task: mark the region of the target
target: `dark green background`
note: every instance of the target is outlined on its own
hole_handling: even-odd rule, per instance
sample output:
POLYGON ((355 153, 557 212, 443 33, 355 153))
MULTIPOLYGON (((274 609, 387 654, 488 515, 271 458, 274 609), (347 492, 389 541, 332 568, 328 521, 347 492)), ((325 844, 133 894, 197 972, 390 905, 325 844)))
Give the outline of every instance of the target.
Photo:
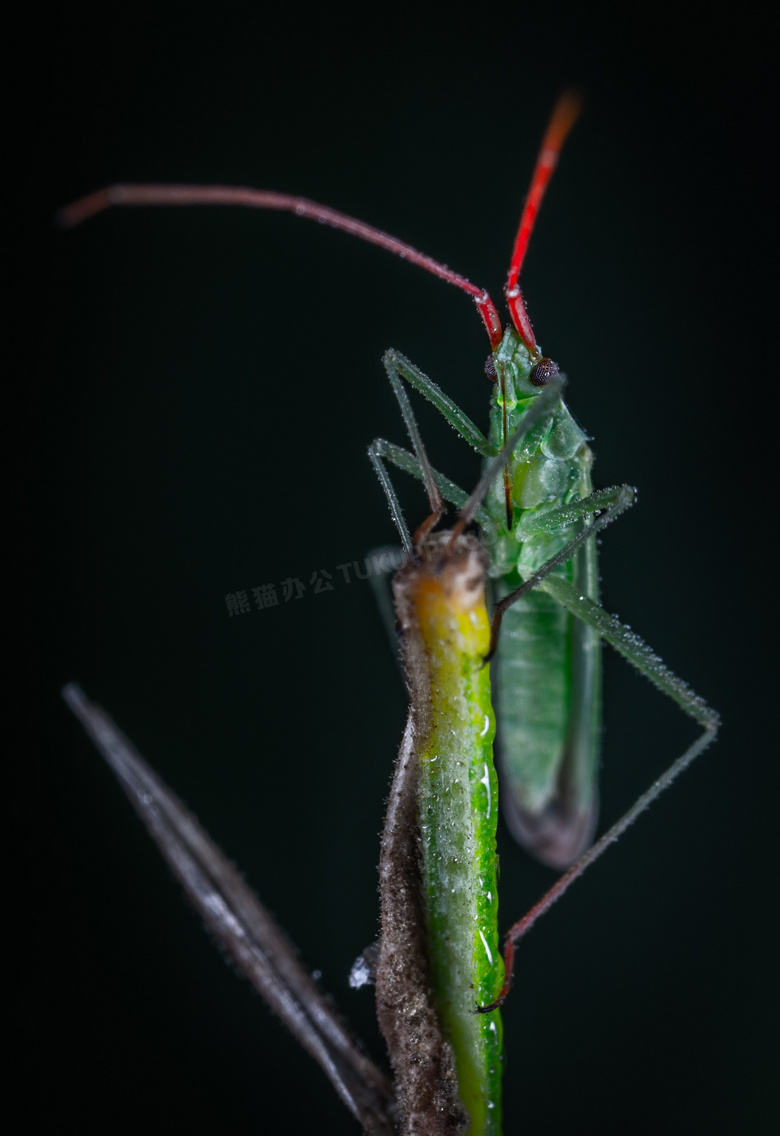
MULTIPOLYGON (((570 375, 569 404, 594 441, 596 485, 637 484, 640 503, 603 538, 603 598, 725 717, 723 739, 524 942, 506 1015, 506 1133, 769 1133, 776 1110, 776 791, 771 587, 764 546, 777 509, 759 501, 771 454, 775 360, 770 347, 768 84, 761 32, 715 6, 703 25, 679 27, 672 8, 615 17, 567 5, 509 5, 435 22, 388 23, 390 9, 367 10, 364 22, 295 9, 285 18, 256 6, 136 6, 102 18, 68 6, 54 24, 49 66, 49 172, 38 224, 57 206, 110 181, 206 181, 264 186, 305 194, 386 228, 487 286, 498 301, 522 198, 549 110, 564 85, 581 84, 588 101, 545 203, 523 280, 538 339, 570 375)), ((51 289, 39 299, 47 378, 19 429, 33 497, 25 608, 43 756, 22 811, 32 814, 33 914, 46 910, 31 950, 24 1022, 33 1023, 31 1107, 46 1110, 49 1131, 76 1124, 82 1132, 357 1132, 324 1078, 209 944, 117 788, 57 698, 61 683, 75 678, 110 712, 238 864, 379 1056, 370 992, 345 988, 351 961, 376 934, 376 862, 384 796, 405 716, 405 697, 366 583, 344 584, 334 567, 394 538, 388 513, 365 453, 372 437, 405 438, 379 359, 389 345, 403 350, 484 424, 486 338, 469 300, 419 271, 347 238, 280 214, 149 210, 109 214, 53 240, 51 289), (223 595, 327 568, 335 591, 229 620, 223 595)), ((614 818, 693 737, 685 718, 612 656, 606 666, 603 816, 614 818)), ((552 881, 501 833, 503 924, 520 915, 552 881)), ((468 486, 479 464, 440 419, 419 410, 434 463, 468 486)), ((412 486, 405 500, 411 521, 423 516, 423 496, 412 486)))

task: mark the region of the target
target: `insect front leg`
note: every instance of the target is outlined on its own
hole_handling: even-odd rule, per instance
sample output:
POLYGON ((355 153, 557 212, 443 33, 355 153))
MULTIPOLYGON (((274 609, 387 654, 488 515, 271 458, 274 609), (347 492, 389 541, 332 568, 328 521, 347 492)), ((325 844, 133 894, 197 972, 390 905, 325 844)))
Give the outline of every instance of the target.
MULTIPOLYGON (((422 467, 416 456, 402 447, 378 437, 372 442, 369 452, 372 461, 386 459, 396 467, 425 484, 422 467)), ((431 471, 442 498, 461 510, 469 500, 469 494, 432 466, 431 471)), ((475 514, 475 520, 483 527, 490 525, 491 520, 485 509, 480 507, 475 514)))
POLYGON ((492 446, 474 423, 435 383, 400 352, 390 348, 383 357, 383 363, 394 389, 397 390, 396 383, 398 379, 402 379, 419 392, 433 405, 464 440, 483 457, 493 457, 497 449, 492 446))
MULTIPOLYGON (((403 519, 399 502, 382 459, 386 457, 399 467, 406 470, 423 482, 428 498, 431 514, 417 531, 416 537, 418 541, 437 523, 444 511, 443 497, 463 508, 471 500, 461 489, 433 469, 426 453, 415 416, 402 382, 403 379, 426 396, 466 441, 484 456, 495 456, 494 450, 471 420, 445 395, 443 391, 399 352, 393 349, 386 351, 383 361, 395 396, 398 402, 414 451, 414 455, 381 439, 375 440, 369 448, 369 456, 388 500, 393 518, 407 552, 411 552, 411 543, 407 527, 403 519)), ((478 512, 482 496, 474 503, 473 516, 478 512)), ((484 513, 483 522, 489 519, 484 513)))

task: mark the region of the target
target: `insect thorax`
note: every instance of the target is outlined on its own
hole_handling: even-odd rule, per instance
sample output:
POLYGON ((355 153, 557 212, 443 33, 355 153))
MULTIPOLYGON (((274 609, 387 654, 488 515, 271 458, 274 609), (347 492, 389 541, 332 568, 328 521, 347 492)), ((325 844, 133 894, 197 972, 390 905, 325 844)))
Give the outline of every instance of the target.
MULTIPOLYGON (((591 491, 590 474, 592 456, 584 433, 574 420, 563 400, 559 400, 552 411, 534 425, 515 447, 510 463, 512 510, 511 530, 507 523, 504 479, 497 479, 484 503, 494 525, 493 532, 484 534, 485 541, 495 544, 489 574, 494 577, 509 577, 512 586, 539 567, 571 537, 573 531, 569 525, 554 534, 535 535, 532 540, 526 538, 525 531, 531 520, 543 513, 587 495, 591 491)), ((539 358, 531 353, 512 327, 506 330, 493 358, 497 379, 491 400, 489 441, 497 450, 503 445, 504 439, 516 429, 524 412, 540 394, 543 387, 535 386, 529 378, 539 358)))

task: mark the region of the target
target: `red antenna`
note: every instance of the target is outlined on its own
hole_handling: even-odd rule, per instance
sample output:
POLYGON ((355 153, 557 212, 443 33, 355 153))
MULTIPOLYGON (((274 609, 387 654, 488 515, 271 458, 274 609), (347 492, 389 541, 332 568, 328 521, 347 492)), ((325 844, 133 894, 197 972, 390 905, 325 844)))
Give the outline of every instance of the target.
POLYGON ((582 99, 578 92, 568 91, 562 94, 555 107, 539 153, 515 240, 505 291, 512 321, 522 340, 533 354, 538 354, 535 337, 518 282, 519 276, 539 209, 565 140, 581 111, 582 99))
MULTIPOLYGON (((71 228, 112 206, 155 206, 230 205, 292 212, 297 216, 317 221, 376 245, 422 268, 471 296, 477 307, 494 350, 501 341, 502 329, 497 311, 487 291, 472 284, 464 277, 406 243, 368 224, 305 198, 279 192, 226 186, 118 184, 91 193, 61 210, 56 218, 63 227, 71 228)), ((520 223, 505 291, 513 324, 529 350, 538 354, 534 334, 517 281, 536 215, 565 138, 579 113, 581 101, 578 95, 568 92, 559 99, 543 142, 520 223)))
POLYGON ((57 222, 65 228, 71 228, 112 206, 150 206, 235 205, 253 208, 287 211, 353 235, 366 242, 375 244, 396 255, 415 264, 469 294, 474 301, 488 333, 493 350, 500 344, 502 332, 499 316, 487 291, 472 284, 464 277, 406 243, 374 227, 331 208, 301 197, 278 192, 241 187, 184 185, 117 184, 94 192, 64 208, 57 215, 57 222))

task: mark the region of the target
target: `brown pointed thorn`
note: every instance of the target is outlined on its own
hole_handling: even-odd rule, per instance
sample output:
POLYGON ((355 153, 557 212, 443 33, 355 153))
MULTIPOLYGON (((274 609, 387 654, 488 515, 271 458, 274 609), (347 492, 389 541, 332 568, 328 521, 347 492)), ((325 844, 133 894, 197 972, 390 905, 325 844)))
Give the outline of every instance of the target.
POLYGON ((420 525, 415 532, 413 541, 415 549, 419 549, 427 536, 431 531, 437 525, 443 514, 443 511, 433 511, 420 525))
POLYGON ((512 498, 513 490, 512 479, 509 466, 509 458, 504 471, 504 487, 507 527, 511 532, 513 521, 513 507, 512 498))
POLYGON ((494 1001, 484 1006, 477 1006, 474 1012, 481 1014, 489 1013, 502 1007, 510 991, 512 985, 515 948, 514 943, 508 934, 505 940, 503 955, 505 971, 505 980, 501 990, 494 1001))
MULTIPOLYGON (((483 660, 483 666, 493 658, 497 650, 500 628, 504 613, 524 595, 536 588, 553 569, 570 558, 581 544, 594 536, 634 502, 634 491, 627 491, 619 503, 596 515, 591 525, 585 528, 535 573, 497 603, 494 609, 491 624, 491 638, 488 652, 483 660)), ((559 381, 556 373, 552 380, 559 381)))
POLYGON ((518 283, 519 276, 540 207, 566 138, 581 112, 582 98, 579 92, 570 89, 561 95, 555 107, 542 143, 517 231, 505 289, 505 293, 514 325, 529 350, 536 352, 536 340, 518 283))

